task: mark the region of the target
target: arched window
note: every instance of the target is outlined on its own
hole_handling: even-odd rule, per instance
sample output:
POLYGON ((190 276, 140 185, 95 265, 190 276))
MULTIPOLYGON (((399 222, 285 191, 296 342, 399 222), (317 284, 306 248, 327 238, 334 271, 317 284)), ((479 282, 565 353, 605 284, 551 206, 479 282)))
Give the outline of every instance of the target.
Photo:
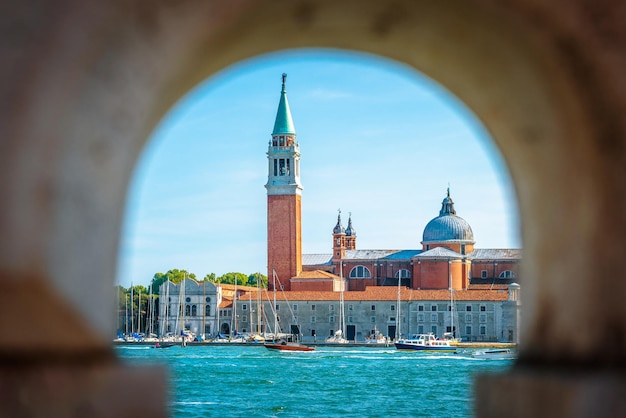
POLYGON ((401 269, 395 274, 395 278, 409 278, 411 277, 411 273, 409 270, 405 269, 401 269))
POLYGON ((350 271, 349 277, 352 278, 370 278, 371 274, 368 268, 364 266, 360 265, 355 267, 350 271))
POLYGON ((186 305, 185 308, 185 314, 186 316, 190 316, 190 305, 186 305))
POLYGON ((210 305, 206 305, 205 308, 205 316, 210 316, 211 314, 211 307, 210 305))
POLYGON ((506 271, 501 272, 499 276, 499 278, 515 278, 515 273, 509 270, 504 270, 506 271))
POLYGON ((197 307, 196 305, 192 305, 191 311, 191 315, 193 316, 197 316, 197 307))

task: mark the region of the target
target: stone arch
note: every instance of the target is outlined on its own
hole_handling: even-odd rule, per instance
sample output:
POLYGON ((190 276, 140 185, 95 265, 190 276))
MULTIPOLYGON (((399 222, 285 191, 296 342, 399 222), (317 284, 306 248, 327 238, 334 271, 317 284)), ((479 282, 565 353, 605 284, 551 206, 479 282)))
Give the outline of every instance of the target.
MULTIPOLYGON (((32 307, 32 326, 49 331, 35 336, 13 320, 3 326, 5 357, 18 356, 27 347, 34 362, 50 352, 69 361, 77 351, 96 362, 106 359, 113 326, 110 310, 117 248, 127 182, 143 143, 168 108, 195 84, 229 65, 260 54, 293 48, 322 47, 352 49, 393 58, 426 73, 448 88, 478 115, 497 143, 511 171, 519 201, 524 247, 524 320, 519 364, 537 367, 583 365, 588 369, 624 367, 626 352, 623 255, 626 245, 621 238, 626 230, 625 129, 626 93, 620 80, 626 67, 623 51, 626 37, 623 25, 624 6, 611 1, 541 4, 527 0, 438 2, 405 0, 292 1, 244 0, 236 3, 204 2, 156 3, 151 1, 90 3, 67 0, 48 4, 12 3, 12 13, 3 14, 2 61, 0 123, 4 130, 0 150, 0 229, 8 239, 0 240, 0 268, 4 290, 13 297, 0 304, 4 318, 24 306, 32 307), (38 298, 47 304, 28 303, 38 298)), ((519 400, 531 391, 515 390, 519 400)))

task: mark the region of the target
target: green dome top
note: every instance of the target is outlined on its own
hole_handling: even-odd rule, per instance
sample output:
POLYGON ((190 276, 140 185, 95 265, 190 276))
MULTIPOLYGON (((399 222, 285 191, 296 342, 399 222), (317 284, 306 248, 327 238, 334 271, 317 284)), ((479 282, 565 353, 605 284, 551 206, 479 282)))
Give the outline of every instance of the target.
POLYGON ((275 122, 273 130, 272 135, 286 134, 295 135, 296 133, 287 98, 285 86, 286 76, 287 76, 284 72, 282 75, 282 87, 280 100, 278 108, 275 122))

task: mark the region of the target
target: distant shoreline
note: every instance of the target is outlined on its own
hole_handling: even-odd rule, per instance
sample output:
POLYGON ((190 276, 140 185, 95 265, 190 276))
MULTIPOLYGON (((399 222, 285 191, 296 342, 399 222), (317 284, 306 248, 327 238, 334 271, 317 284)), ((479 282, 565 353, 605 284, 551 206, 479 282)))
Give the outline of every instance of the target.
MULTIPOLYGON (((319 347, 344 347, 348 348, 353 347, 379 348, 394 347, 393 343, 382 344, 362 342, 352 342, 343 344, 320 342, 308 342, 304 345, 319 347)), ((479 348, 483 349, 490 348, 516 348, 516 343, 486 342, 461 342, 455 345, 458 349, 475 348, 479 348)), ((186 343, 187 346, 257 346, 262 347, 264 342, 246 342, 242 343, 238 342, 201 342, 195 341, 186 343)), ((133 347, 134 346, 154 346, 157 342, 147 342, 145 341, 135 342, 112 341, 113 346, 133 347)), ((173 342, 174 345, 180 346, 182 342, 173 342)), ((167 343, 172 345, 172 342, 167 343)))

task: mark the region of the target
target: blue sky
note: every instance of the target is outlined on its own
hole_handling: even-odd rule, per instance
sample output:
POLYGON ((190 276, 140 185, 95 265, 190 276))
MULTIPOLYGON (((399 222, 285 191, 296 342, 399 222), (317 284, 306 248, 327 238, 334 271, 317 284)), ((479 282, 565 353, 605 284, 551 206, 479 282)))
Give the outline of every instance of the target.
POLYGON ((324 50, 297 51, 267 55, 237 64, 211 77, 181 98, 157 126, 142 153, 129 186, 119 257, 117 280, 121 285, 148 284, 154 274, 172 269, 186 269, 201 278, 212 272, 218 275, 233 271, 249 274, 258 271, 266 274, 266 212, 267 150, 279 100, 282 72, 288 73, 286 88, 301 151, 303 253, 330 253, 337 210, 341 208, 345 226, 351 212, 359 249, 419 249, 424 226, 437 215, 449 184, 458 215, 468 221, 473 229, 477 248, 521 248, 517 205, 506 166, 484 127, 464 104, 435 82, 412 69, 398 63, 366 55, 324 50))

